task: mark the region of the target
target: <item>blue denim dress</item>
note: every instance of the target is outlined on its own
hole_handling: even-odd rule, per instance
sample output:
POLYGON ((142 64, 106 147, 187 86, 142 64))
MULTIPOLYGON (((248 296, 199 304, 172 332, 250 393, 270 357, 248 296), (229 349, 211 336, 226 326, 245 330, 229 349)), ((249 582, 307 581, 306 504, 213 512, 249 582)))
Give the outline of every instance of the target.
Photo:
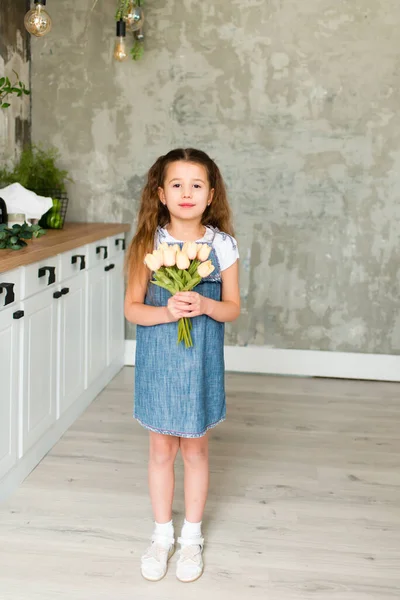
MULTIPOLYGON (((186 349, 183 342, 177 345, 177 322, 152 326, 137 326, 135 374, 134 417, 143 427, 157 433, 187 438, 195 438, 203 436, 208 430, 224 420, 226 415, 224 376, 224 324, 216 321, 205 315, 192 318, 192 334, 193 347, 186 349)), ((209 244, 212 248, 209 258, 216 269, 193 290, 215 300, 221 300, 221 272, 217 256, 213 246, 214 237, 209 244)), ((170 295, 168 291, 150 283, 145 299, 145 304, 155 306, 166 306, 170 295)))

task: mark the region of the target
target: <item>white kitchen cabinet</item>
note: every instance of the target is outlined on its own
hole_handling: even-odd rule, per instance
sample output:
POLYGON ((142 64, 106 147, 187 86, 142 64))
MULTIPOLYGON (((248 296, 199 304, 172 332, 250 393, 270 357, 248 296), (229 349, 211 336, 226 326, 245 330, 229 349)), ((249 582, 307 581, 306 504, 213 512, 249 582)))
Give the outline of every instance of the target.
POLYGON ((87 276, 87 307, 86 312, 87 336, 86 388, 96 379, 107 366, 108 322, 109 318, 108 303, 108 292, 107 287, 108 273, 105 269, 106 263, 99 265, 88 271, 87 276))
POLYGON ((0 383, 1 387, 0 402, 0 479, 16 464, 18 447, 17 429, 19 386, 20 339, 20 322, 19 315, 14 307, 0 311, 0 383))
POLYGON ((108 285, 107 287, 108 299, 107 303, 109 307, 109 318, 108 327, 109 329, 107 337, 108 341, 107 350, 107 365, 111 364, 116 356, 120 356, 124 354, 124 274, 124 255, 118 255, 111 258, 108 273, 108 285))
POLYGON ((86 310, 86 285, 85 272, 63 282, 60 289, 61 296, 58 301, 59 316, 58 347, 58 374, 57 417, 62 414, 78 399, 85 389, 85 332, 86 310))
POLYGON ((38 441, 56 419, 57 362, 57 301, 54 297, 55 289, 50 288, 27 299, 23 303, 24 316, 23 321, 23 355, 22 378, 22 443, 20 447, 20 456, 26 453, 33 444, 38 441))
POLYGON ((20 268, 0 273, 0 499, 6 497, 28 474, 124 364, 124 321, 123 310, 124 280, 123 276, 124 234, 120 233, 74 248, 20 268))

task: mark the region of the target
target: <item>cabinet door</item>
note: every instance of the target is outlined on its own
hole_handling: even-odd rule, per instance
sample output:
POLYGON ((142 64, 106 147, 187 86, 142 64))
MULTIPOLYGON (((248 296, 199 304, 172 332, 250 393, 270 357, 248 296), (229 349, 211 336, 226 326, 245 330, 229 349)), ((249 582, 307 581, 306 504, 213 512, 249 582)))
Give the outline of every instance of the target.
POLYGON ((22 421, 22 447, 21 452, 25 453, 45 433, 55 420, 56 409, 57 323, 57 312, 59 299, 53 298, 54 288, 37 294, 23 302, 24 306, 23 363, 22 421))
POLYGON ((70 279, 60 288, 62 297, 59 301, 60 309, 60 325, 58 346, 60 350, 58 404, 58 416, 64 413, 79 397, 84 390, 85 378, 85 334, 86 286, 85 273, 70 279))
POLYGON ((107 307, 107 279, 109 274, 104 265, 100 265, 86 272, 87 281, 86 320, 86 388, 102 374, 107 365, 108 314, 107 307))
POLYGON ((123 271, 124 265, 124 259, 123 254, 115 257, 110 261, 108 275, 108 304, 109 322, 107 364, 109 365, 116 361, 122 362, 124 358, 124 277, 123 271))
POLYGON ((1 387, 0 400, 0 479, 8 472, 15 463, 17 458, 17 431, 18 399, 19 388, 18 384, 19 366, 19 343, 20 321, 13 318, 14 313, 16 313, 17 307, 0 312, 0 383, 1 387))

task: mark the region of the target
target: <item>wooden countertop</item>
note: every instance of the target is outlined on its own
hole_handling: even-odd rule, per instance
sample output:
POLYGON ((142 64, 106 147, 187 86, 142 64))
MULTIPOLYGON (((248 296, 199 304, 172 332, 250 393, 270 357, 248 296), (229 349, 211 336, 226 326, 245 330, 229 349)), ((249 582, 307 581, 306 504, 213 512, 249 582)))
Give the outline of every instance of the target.
POLYGON ((98 240, 107 237, 130 231, 131 225, 124 223, 65 223, 64 227, 60 230, 52 229, 46 230, 46 234, 39 238, 32 240, 27 240, 28 246, 20 250, 0 249, 0 273, 36 262, 98 240))

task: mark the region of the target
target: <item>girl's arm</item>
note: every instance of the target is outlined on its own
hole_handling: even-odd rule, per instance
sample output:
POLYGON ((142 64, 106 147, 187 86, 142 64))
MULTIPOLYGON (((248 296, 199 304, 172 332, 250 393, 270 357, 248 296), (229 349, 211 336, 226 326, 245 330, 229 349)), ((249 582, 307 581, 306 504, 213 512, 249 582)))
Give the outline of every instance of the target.
POLYGON ((217 301, 207 298, 196 292, 178 292, 174 297, 177 302, 177 307, 182 311, 182 316, 193 317, 204 314, 217 321, 222 322, 234 321, 240 314, 240 297, 238 260, 228 268, 221 272, 222 282, 222 297, 221 301, 217 301))
POLYGON ((124 306, 124 314, 126 319, 130 322, 138 325, 147 326, 169 323, 177 321, 180 317, 185 316, 177 306, 177 302, 174 296, 170 298, 166 307, 157 307, 145 305, 144 300, 149 282, 148 271, 147 267, 143 266, 132 278, 128 285, 126 292, 124 306))

